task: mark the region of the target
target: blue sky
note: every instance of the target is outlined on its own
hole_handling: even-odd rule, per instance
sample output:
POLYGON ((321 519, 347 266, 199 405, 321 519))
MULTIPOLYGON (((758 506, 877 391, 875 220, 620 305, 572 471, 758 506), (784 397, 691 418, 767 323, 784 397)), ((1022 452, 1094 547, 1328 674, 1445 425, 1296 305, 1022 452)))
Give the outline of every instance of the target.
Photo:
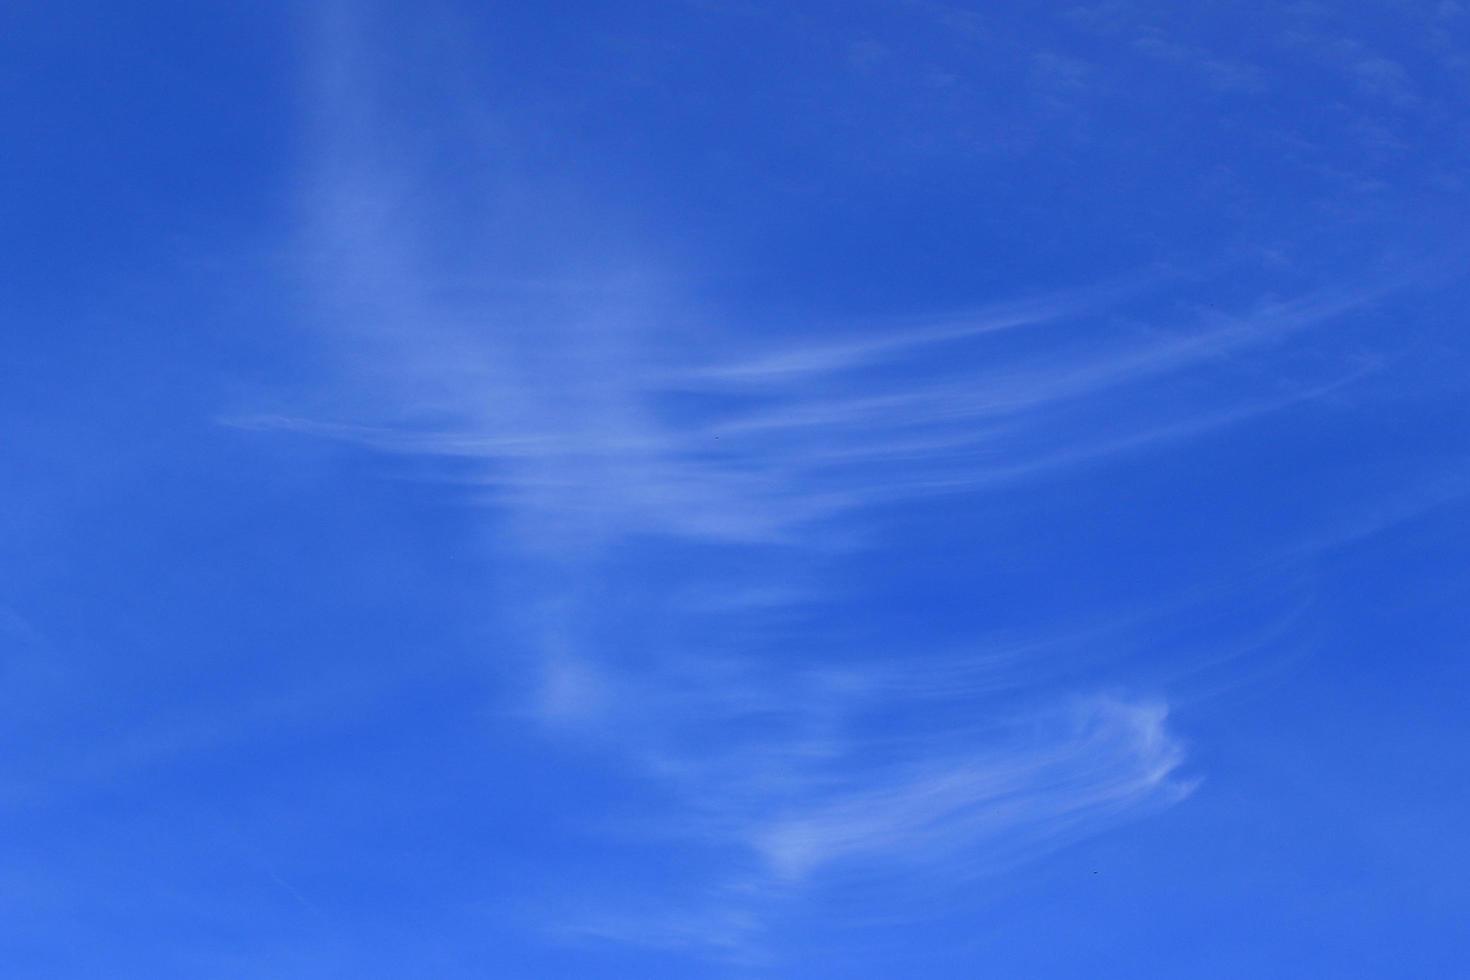
POLYGON ((6 977, 1448 977, 1468 972, 1466 635, 1470 630, 1470 351, 1465 324, 1470 8, 1456 2, 950 4, 938 2, 210 3, 20 3, 0 15, 4 187, 0 511, 0 970, 6 977))

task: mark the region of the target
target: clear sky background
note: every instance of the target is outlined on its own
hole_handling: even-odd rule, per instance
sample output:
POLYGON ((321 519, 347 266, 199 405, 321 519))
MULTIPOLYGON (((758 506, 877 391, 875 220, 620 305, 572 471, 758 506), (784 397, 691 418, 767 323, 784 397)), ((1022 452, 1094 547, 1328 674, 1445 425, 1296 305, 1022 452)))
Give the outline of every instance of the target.
POLYGON ((206 3, 11 1, 0 16, 0 251, 0 974, 7 978, 1446 977, 1470 975, 1466 631, 1470 629, 1470 283, 1470 6, 1445 2, 959 4, 938 2, 206 3))

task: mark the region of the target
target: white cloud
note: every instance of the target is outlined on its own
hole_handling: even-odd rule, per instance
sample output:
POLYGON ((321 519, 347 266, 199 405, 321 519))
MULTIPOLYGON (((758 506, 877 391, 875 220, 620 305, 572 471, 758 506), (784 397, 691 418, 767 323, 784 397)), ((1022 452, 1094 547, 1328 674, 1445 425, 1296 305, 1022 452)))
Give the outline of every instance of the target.
POLYGON ((942 861, 965 869, 1006 863, 1069 839, 1082 828, 1093 830, 1150 804, 1175 802, 1191 787, 1174 777, 1185 753, 1165 725, 1167 713, 1163 705, 1090 698, 1055 717, 1028 716, 1025 737, 994 736, 974 755, 954 755, 951 738, 936 739, 935 750, 949 754, 901 767, 900 771, 842 786, 827 799, 805 800, 800 806, 753 829, 752 842, 774 873, 785 879, 805 877, 831 865, 862 861, 905 864, 942 861))
MULTIPOLYGON (((629 254, 609 258, 607 276, 586 275, 573 221, 566 230, 575 268, 532 268, 517 285, 503 247, 464 247, 445 260, 440 240, 475 243, 477 224, 513 238, 520 227, 500 212, 446 214, 422 208, 405 187, 433 182, 384 164, 388 130, 378 131, 350 50, 337 49, 317 117, 336 121, 320 130, 304 266, 321 335, 335 358, 338 386, 312 410, 240 417, 236 424, 341 440, 385 453, 450 462, 514 533, 498 541, 493 559, 532 571, 541 604, 521 612, 539 649, 528 713, 677 789, 678 803, 646 832, 695 839, 748 858, 747 870, 710 886, 720 897, 702 911, 646 924, 649 941, 683 942, 702 929, 713 946, 739 945, 759 924, 761 899, 854 866, 919 865, 968 872, 1003 866, 1182 797, 1191 785, 1178 776, 1185 755, 1159 702, 1026 690, 1025 708, 997 714, 996 692, 1015 694, 1019 670, 999 671, 986 654, 949 661, 919 644, 895 653, 892 671, 807 659, 799 634, 747 651, 736 641, 627 650, 578 621, 600 559, 648 536, 742 555, 750 544, 790 546, 788 567, 765 578, 729 575, 644 597, 635 615, 692 632, 700 617, 758 615, 821 597, 810 576, 789 569, 860 526, 863 508, 943 492, 976 491, 1200 435, 1332 391, 1355 371, 1308 357, 1285 375, 1276 359, 1285 346, 1372 301, 1373 289, 1244 303, 1234 312, 1170 309, 1148 295, 1164 281, 1157 275, 943 316, 755 344, 654 277, 628 277, 629 254), (478 273, 497 288, 469 289, 478 273)), ((591 916, 586 932, 629 938, 640 931, 633 917, 591 916)), ((531 185, 487 190, 479 198, 536 199, 531 185)))

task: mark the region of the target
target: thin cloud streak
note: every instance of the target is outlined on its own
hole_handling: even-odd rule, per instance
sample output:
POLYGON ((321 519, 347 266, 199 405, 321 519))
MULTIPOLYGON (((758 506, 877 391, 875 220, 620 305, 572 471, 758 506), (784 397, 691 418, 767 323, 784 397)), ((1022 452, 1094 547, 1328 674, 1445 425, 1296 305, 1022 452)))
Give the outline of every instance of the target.
POLYGON ((1165 727, 1167 712, 1161 706, 1098 700, 1077 707, 1060 730, 1032 743, 987 749, 851 789, 770 820, 752 832, 753 842, 776 876, 786 880, 803 878, 828 865, 864 860, 901 863, 951 861, 958 855, 969 866, 1014 859, 1016 853, 1052 846, 1079 828, 1115 819, 1150 803, 1174 802, 1186 795, 1192 785, 1171 780, 1183 760, 1183 749, 1165 727))
POLYGON ((1146 416, 1110 432, 1065 415, 1096 415, 1099 399, 1112 398, 1104 413, 1123 413, 1148 384, 1200 365, 1225 362, 1255 347, 1283 343, 1296 333, 1322 325, 1372 300, 1373 292, 1272 304, 1226 325, 1077 355, 982 369, 969 378, 902 379, 897 390, 881 391, 876 380, 851 393, 832 389, 820 399, 765 394, 760 408, 714 418, 681 417, 657 407, 658 391, 640 387, 636 370, 624 378, 599 376, 590 384, 577 363, 541 357, 533 367, 541 388, 562 392, 565 406, 586 406, 587 413, 537 405, 533 387, 514 373, 465 368, 496 356, 490 349, 467 345, 437 390, 440 413, 462 405, 455 428, 431 429, 335 422, 281 416, 237 418, 241 427, 280 429, 345 441, 385 452, 460 459, 483 464, 472 480, 490 489, 495 502, 572 520, 595 519, 621 533, 655 533, 715 540, 796 541, 802 526, 872 502, 887 503, 924 488, 977 489, 1201 433, 1329 392, 1365 373, 1362 368, 1279 392, 1237 394, 1223 404, 1202 404, 1163 422, 1146 416), (504 418, 469 407, 486 399, 516 408, 504 418))

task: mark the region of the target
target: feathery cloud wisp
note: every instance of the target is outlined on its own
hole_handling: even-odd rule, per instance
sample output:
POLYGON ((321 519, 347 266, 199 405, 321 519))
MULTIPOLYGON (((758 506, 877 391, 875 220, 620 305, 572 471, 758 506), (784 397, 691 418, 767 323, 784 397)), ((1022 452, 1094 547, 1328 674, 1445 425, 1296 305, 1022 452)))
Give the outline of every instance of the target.
MULTIPOLYGON (((1358 371, 1301 357, 1288 377, 1248 369, 1372 300, 1371 290, 1249 303, 1233 315, 1163 306, 1146 296, 1162 277, 1144 274, 1126 287, 1073 291, 840 337, 753 345, 698 325, 721 322, 707 311, 692 315, 653 279, 583 278, 579 289, 546 289, 559 270, 541 270, 524 289, 464 290, 476 270, 498 276, 504 253, 466 248, 445 269, 434 240, 474 241, 464 229, 476 216, 425 212, 402 189, 416 180, 384 163, 367 85, 343 81, 364 55, 336 50, 319 117, 340 120, 322 130, 305 277, 314 286, 320 331, 340 364, 338 395, 325 411, 240 417, 236 424, 330 438, 401 456, 447 461, 516 534, 500 540, 493 559, 528 570, 530 629, 537 691, 526 714, 678 789, 680 802, 651 826, 744 856, 744 871, 724 877, 707 942, 723 946, 760 925, 759 895, 801 887, 855 866, 999 867, 1184 796, 1183 753, 1161 702, 1021 687, 1023 698, 997 703, 993 687, 900 685, 838 659, 817 666, 802 655, 803 635, 694 647, 670 644, 629 652, 576 620, 600 559, 650 539, 732 553, 777 543, 803 561, 863 527, 865 509, 1043 477, 1204 434, 1331 391, 1358 371), (942 712, 916 710, 917 690, 942 712)), ((696 635, 710 615, 754 616, 773 602, 738 602, 712 613, 707 594, 778 596, 774 605, 807 603, 810 581, 721 582, 716 559, 699 603, 677 592, 640 596, 639 615, 696 635)), ((940 659, 919 645, 892 655, 917 677, 940 659)))

